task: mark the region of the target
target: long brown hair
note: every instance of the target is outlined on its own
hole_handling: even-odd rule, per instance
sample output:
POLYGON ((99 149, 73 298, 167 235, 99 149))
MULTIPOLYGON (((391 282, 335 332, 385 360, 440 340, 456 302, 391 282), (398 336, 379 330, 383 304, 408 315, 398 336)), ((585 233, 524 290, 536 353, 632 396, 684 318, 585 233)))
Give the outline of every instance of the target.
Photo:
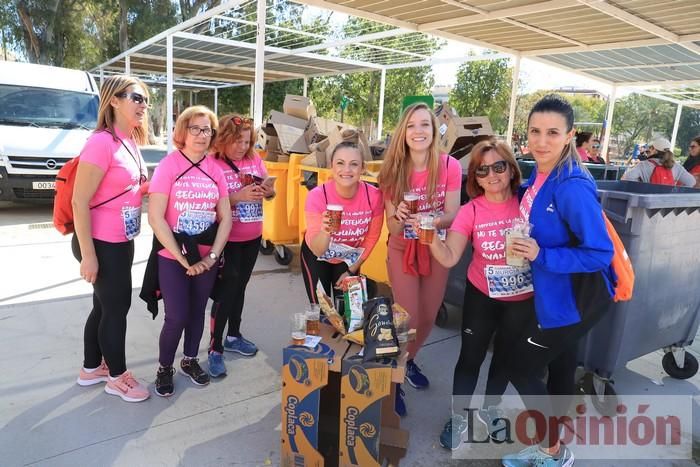
POLYGON ((254 155, 254 146, 257 138, 255 130, 250 119, 236 114, 227 114, 219 119, 219 130, 212 145, 215 158, 226 157, 226 148, 233 144, 240 138, 243 131, 250 130, 250 144, 244 158, 252 159, 254 155))
MULTIPOLYGON (((130 86, 139 85, 143 90, 147 99, 149 96, 149 91, 147 86, 139 79, 135 77, 124 75, 114 75, 105 79, 100 88, 100 102, 98 112, 96 131, 108 131, 116 138, 114 129, 115 121, 114 109, 111 104, 112 97, 124 93, 130 86)), ((137 144, 142 145, 146 144, 148 140, 148 118, 144 118, 140 126, 135 128, 131 135, 137 144)))
POLYGON ((406 133, 409 120, 414 113, 419 110, 426 110, 430 116, 432 127, 432 141, 428 151, 426 163, 428 172, 427 197, 432 205, 434 199, 438 176, 440 157, 438 145, 439 140, 438 121, 431 109, 424 103, 416 103, 406 108, 398 125, 393 135, 378 176, 379 188, 386 196, 390 196, 394 205, 398 206, 402 199, 404 192, 410 191, 410 180, 413 168, 409 148, 406 142, 406 133))
POLYGON ((484 190, 478 183, 476 175, 477 168, 482 165, 483 160, 486 153, 493 150, 500 155, 510 168, 512 176, 510 182, 510 187, 513 194, 517 193, 519 187, 521 182, 521 172, 511 149, 507 144, 497 141, 494 137, 487 140, 481 141, 472 149, 469 164, 466 185, 467 195, 472 199, 484 194, 484 190))

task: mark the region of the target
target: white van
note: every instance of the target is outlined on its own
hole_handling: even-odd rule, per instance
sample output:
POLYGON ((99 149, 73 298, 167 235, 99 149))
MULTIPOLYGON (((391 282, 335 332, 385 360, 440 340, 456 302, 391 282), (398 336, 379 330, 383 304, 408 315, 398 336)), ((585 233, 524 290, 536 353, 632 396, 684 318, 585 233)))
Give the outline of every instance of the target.
POLYGON ((25 63, 0 61, 0 201, 53 201, 55 176, 64 163, 79 154, 85 142, 95 128, 99 103, 99 92, 96 84, 89 72, 25 63))

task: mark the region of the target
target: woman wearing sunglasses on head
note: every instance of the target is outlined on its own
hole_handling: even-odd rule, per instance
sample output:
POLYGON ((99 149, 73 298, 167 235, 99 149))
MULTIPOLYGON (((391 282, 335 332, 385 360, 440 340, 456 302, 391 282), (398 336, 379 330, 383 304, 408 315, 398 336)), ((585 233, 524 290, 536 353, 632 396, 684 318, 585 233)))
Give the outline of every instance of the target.
POLYGON ((591 146, 592 137, 592 133, 588 132, 576 132, 575 137, 576 145, 576 149, 582 162, 591 162, 592 159, 589 151, 591 146))
POLYGON ((245 356, 254 356, 258 350, 255 344, 242 336, 240 328, 246 288, 256 262, 261 241, 263 213, 262 199, 275 197, 273 185, 263 181, 268 177, 264 163, 254 150, 256 136, 251 120, 237 115, 227 115, 220 119, 218 133, 209 156, 222 170, 226 178, 232 211, 233 225, 223 255, 223 271, 213 293, 215 299, 211 311, 209 362, 209 373, 213 378, 227 374, 223 358, 224 350, 238 353, 245 356), (227 322, 228 328, 226 339, 222 342, 227 322))
POLYGON ((156 239, 153 253, 157 252, 157 268, 158 282, 165 308, 165 318, 159 341, 159 366, 156 377, 156 394, 167 397, 173 393, 173 364, 178 345, 184 332, 184 357, 180 363, 181 370, 196 386, 209 384, 209 377, 200 367, 197 356, 204 327, 205 308, 217 274, 219 260, 229 235, 232 223, 227 183, 223 172, 214 159, 206 157, 218 126, 217 117, 205 106, 188 107, 178 118, 173 135, 173 142, 178 149, 167 155, 156 168, 149 190, 149 207, 148 218, 156 239))
POLYGON ((688 156, 683 166, 689 173, 695 177, 696 181, 695 188, 700 188, 700 136, 699 136, 692 139, 689 145, 689 151, 688 156))
POLYGON ((332 150, 331 163, 332 179, 309 191, 305 206, 306 230, 301 249, 302 275, 310 303, 319 304, 316 287, 319 282, 329 297, 334 286, 338 288, 345 277, 358 274, 362 264, 370 254, 380 236, 383 222, 383 206, 381 194, 377 188, 360 180, 364 167, 364 161, 360 149, 353 143, 341 142, 332 150), (340 223, 334 225, 329 207, 334 205, 342 210, 340 223))
POLYGON ((131 271, 134 253, 133 239, 140 231, 142 197, 146 189, 147 169, 138 147, 147 142, 147 106, 148 92, 146 87, 139 79, 121 75, 107 78, 101 87, 97 127, 81 151, 72 200, 75 232, 72 242, 73 253, 80 263, 80 273, 82 278, 93 285, 93 307, 84 327, 84 362, 77 381, 78 385, 85 386, 106 382, 105 393, 116 395, 129 402, 139 402, 149 397, 148 389, 126 369, 125 346, 127 319, 132 294, 131 271))
POLYGON ((602 164, 606 164, 605 160, 601 154, 601 144, 599 139, 593 138, 591 141, 590 150, 589 148, 590 163, 602 164))
MULTIPOLYGON (((403 306, 410 314, 410 327, 416 329, 416 339, 408 344, 409 359, 406 368, 406 379, 415 389, 426 389, 429 385, 428 379, 413 360, 431 332, 445 292, 449 270, 432 258, 428 246, 418 244, 416 232, 418 213, 436 213, 435 229, 444 229, 449 227, 459 208, 460 200, 461 170, 459 162, 450 156, 439 152, 438 143, 439 138, 437 118, 425 103, 410 105, 404 112, 385 155, 385 159, 379 175, 379 184, 384 196, 387 221, 389 233, 387 267, 395 302, 403 306)), ((396 408, 399 415, 406 412, 401 390, 397 390, 396 408)))
MULTIPOLYGON (((430 248, 433 257, 446 268, 454 267, 461 258, 468 243, 472 243, 473 255, 468 267, 462 314, 461 350, 454 371, 453 388, 454 404, 461 408, 468 407, 479 377, 479 371, 486 354, 491 338, 495 335, 494 354, 489 372, 483 409, 477 412, 477 417, 490 428, 494 428, 491 422, 500 414, 496 407, 509 382, 497 370, 502 355, 509 351, 510 343, 534 316, 531 275, 529 265, 518 267, 506 265, 505 232, 520 215, 517 191, 520 185, 520 171, 510 148, 504 143, 491 139, 477 144, 471 152, 467 178, 467 192, 471 199, 469 203, 461 207, 444 242, 435 236, 430 248)), ((468 427, 466 418, 455 411, 440 436, 440 443, 444 448, 458 449, 462 435, 468 427)), ((494 438, 498 435, 490 429, 494 438)))

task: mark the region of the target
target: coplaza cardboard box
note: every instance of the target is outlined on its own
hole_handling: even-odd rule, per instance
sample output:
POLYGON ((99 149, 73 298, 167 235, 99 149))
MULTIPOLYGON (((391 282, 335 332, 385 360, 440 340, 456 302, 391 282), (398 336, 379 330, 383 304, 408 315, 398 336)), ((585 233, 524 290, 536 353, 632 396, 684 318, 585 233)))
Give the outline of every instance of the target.
POLYGON ((367 467, 380 465, 380 435, 382 428, 382 400, 391 394, 392 386, 392 367, 386 364, 362 361, 362 357, 353 356, 343 360, 342 365, 340 409, 339 466, 358 466, 367 467))
POLYGON ((304 120, 308 120, 312 117, 316 117, 316 110, 311 100, 307 97, 295 95, 287 94, 283 104, 283 112, 288 115, 299 118, 304 120))
POLYGON ((282 399, 281 462, 282 467, 324 467, 324 458, 318 450, 318 438, 319 406, 321 389, 328 384, 329 360, 333 360, 334 352, 329 346, 321 343, 314 350, 301 346, 289 346, 283 350, 282 387, 282 399))
POLYGON ((309 149, 304 137, 304 134, 308 121, 298 118, 273 110, 270 115, 269 121, 274 127, 278 136, 282 152, 287 153, 309 153, 309 149))
POLYGON ((448 121, 446 133, 440 137, 440 150, 453 156, 458 159, 468 154, 474 145, 480 141, 488 138, 493 135, 493 130, 487 117, 462 117, 458 118, 452 118, 448 121))

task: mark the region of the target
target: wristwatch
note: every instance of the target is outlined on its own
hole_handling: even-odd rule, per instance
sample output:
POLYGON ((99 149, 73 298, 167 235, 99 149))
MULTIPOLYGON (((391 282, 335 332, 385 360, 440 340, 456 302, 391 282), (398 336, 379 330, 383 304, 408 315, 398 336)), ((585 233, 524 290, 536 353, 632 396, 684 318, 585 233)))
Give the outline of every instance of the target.
POLYGON ((212 249, 208 254, 208 257, 213 260, 217 260, 218 256, 212 249))

